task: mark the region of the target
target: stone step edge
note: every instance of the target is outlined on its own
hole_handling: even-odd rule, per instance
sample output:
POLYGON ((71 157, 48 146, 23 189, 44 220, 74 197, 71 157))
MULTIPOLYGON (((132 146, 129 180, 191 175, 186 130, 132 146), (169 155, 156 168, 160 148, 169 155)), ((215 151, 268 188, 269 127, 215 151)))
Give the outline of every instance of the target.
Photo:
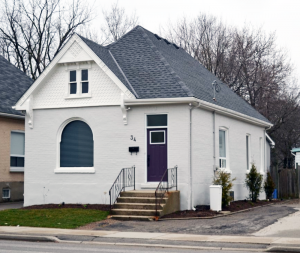
MULTIPOLYGON (((136 206, 134 205, 143 206, 154 206, 155 208, 156 204, 154 203, 132 203, 122 202, 118 202, 113 205, 129 205, 136 206)), ((162 203, 159 205, 163 206, 166 205, 162 203)))
MULTIPOLYGON (((110 211, 126 211, 141 212, 147 212, 156 211, 156 209, 148 209, 150 210, 142 209, 113 209, 110 211)), ((158 212, 162 211, 163 210, 158 210, 158 212)))
POLYGON ((157 219, 156 218, 155 216, 145 216, 129 215, 110 215, 109 217, 110 219, 117 218, 137 219, 153 220, 157 219))

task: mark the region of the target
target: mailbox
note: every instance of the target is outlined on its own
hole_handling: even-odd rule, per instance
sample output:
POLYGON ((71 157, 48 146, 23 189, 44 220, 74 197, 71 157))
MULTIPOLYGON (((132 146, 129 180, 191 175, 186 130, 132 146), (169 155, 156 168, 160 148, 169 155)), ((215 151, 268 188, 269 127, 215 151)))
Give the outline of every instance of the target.
POLYGON ((139 153, 139 147, 129 147, 129 151, 131 154, 132 156, 132 153, 136 153, 136 156, 138 151, 139 153))

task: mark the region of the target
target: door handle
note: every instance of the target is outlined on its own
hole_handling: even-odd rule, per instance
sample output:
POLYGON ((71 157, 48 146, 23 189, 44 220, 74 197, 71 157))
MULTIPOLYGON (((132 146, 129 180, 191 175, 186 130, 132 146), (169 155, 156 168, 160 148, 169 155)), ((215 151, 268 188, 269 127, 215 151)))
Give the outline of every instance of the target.
POLYGON ((147 165, 149 168, 150 164, 150 155, 147 155, 147 165))

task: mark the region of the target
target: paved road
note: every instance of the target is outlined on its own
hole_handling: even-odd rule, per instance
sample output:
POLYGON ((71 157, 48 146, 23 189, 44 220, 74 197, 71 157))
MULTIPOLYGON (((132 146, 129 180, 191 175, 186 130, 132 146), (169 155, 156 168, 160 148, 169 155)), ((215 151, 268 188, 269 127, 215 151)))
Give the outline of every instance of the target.
POLYGON ((16 209, 24 207, 23 206, 23 202, 9 202, 5 203, 0 203, 0 210, 12 209, 16 209))
POLYGON ((228 216, 211 219, 176 220, 152 222, 121 221, 107 220, 99 223, 95 230, 105 230, 131 232, 158 232, 165 233, 163 232, 178 233, 186 233, 208 235, 240 235, 251 234, 260 230, 274 223, 279 219, 294 213, 296 212, 293 205, 286 204, 281 205, 277 204, 275 205, 259 208, 246 212, 241 213, 228 216))
MULTIPOLYGON (((200 250, 184 249, 175 249, 155 247, 140 247, 126 246, 104 245, 87 245, 79 244, 57 243, 46 243, 32 242, 10 241, 0 241, 0 253, 14 253, 20 252, 24 253, 39 252, 49 253, 53 252, 57 253, 58 252, 64 253, 65 252, 79 253, 84 252, 102 252, 125 253, 136 253, 145 252, 143 253, 154 252, 159 253, 172 252, 176 253, 181 252, 200 252, 200 250)), ((245 250, 241 251, 211 250, 201 250, 201 252, 220 253, 220 252, 225 253, 230 252, 239 253, 244 252, 242 253, 252 252, 245 250)))

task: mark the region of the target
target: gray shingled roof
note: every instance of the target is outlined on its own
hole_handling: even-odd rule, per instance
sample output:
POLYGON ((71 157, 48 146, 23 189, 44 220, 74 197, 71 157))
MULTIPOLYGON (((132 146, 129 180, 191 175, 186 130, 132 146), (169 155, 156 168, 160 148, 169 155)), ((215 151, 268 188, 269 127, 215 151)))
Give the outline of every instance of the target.
POLYGON ((270 122, 243 99, 236 94, 225 84, 182 49, 154 35, 154 34, 140 26, 137 26, 116 42, 104 47, 82 37, 85 42, 116 75, 132 93, 132 88, 136 93, 138 98, 166 98, 189 97, 194 97, 211 103, 255 118, 270 123, 270 122), (216 101, 213 100, 213 93, 212 84, 215 79, 221 87, 221 91, 215 95, 216 101), (121 72, 115 62, 114 58, 122 70, 121 72), (125 74, 127 81, 122 75, 125 74))
POLYGON ((7 61, 4 57, 0 56, 0 113, 3 113, 17 115, 24 115, 20 112, 12 109, 12 105, 13 107, 19 99, 24 93, 30 87, 33 82, 33 80, 20 70, 16 67, 7 61))

